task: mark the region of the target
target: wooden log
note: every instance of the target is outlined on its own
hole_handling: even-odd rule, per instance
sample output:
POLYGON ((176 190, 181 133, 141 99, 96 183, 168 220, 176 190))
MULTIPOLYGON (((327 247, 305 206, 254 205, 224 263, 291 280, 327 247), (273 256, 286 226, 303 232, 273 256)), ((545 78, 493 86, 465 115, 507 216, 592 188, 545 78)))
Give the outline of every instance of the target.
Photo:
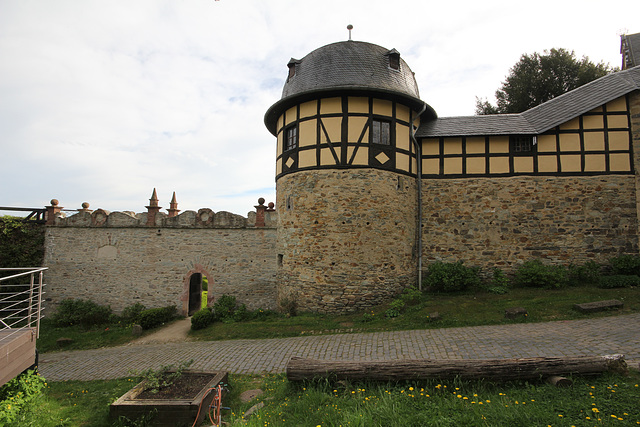
POLYGON ((559 388, 562 387, 569 387, 573 385, 572 380, 569 379, 565 377, 555 375, 547 378, 546 377, 546 382, 559 388))
POLYGON ((409 380, 419 380, 431 378, 444 379, 452 379, 457 377, 463 379, 489 379, 495 381, 530 379, 557 375, 580 374, 598 374, 608 371, 624 374, 629 372, 623 355, 609 355, 607 356, 547 357, 508 359, 433 360, 431 359, 353 362, 315 360, 296 357, 291 358, 286 367, 287 378, 291 381, 307 380, 317 378, 327 378, 339 380, 379 380, 386 381, 409 380))

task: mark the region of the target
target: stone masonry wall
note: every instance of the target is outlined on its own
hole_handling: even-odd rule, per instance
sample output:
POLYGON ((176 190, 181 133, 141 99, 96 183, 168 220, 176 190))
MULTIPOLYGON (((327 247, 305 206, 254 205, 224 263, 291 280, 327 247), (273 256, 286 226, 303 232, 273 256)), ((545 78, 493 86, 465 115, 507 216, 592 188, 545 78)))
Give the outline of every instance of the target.
POLYGON ((635 179, 634 175, 613 175, 607 176, 557 177, 525 177, 423 180, 423 246, 424 266, 438 260, 448 262, 463 260, 467 266, 500 267, 509 272, 526 260, 541 259, 545 262, 566 265, 570 263, 581 264, 590 259, 603 264, 611 257, 623 253, 638 254, 638 220, 636 212, 636 198, 635 179))

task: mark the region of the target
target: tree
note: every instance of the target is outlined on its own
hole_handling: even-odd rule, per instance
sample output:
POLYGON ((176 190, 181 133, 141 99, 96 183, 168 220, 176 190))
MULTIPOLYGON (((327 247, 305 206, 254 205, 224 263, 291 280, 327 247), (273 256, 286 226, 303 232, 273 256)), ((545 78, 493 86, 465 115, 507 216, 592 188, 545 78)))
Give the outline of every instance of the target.
POLYGON ((509 74, 495 94, 497 101, 497 106, 490 104, 487 100, 476 97, 476 115, 511 113, 519 113, 538 105, 564 93, 610 73, 619 70, 602 62, 595 64, 590 61, 588 57, 584 56, 580 60, 576 58, 574 51, 570 51, 563 49, 552 49, 549 51, 545 50, 543 54, 535 53, 531 55, 523 54, 520 59, 510 70, 509 74))

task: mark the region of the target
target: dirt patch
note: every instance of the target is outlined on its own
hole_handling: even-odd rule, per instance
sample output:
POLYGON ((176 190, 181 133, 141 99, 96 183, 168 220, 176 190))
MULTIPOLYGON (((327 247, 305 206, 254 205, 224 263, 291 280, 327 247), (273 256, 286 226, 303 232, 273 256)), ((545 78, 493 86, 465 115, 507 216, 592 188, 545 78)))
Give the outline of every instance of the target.
POLYGON ((189 400, 194 399, 197 395, 215 376, 215 374, 197 374, 183 373, 179 378, 175 379, 173 385, 162 388, 155 393, 149 390, 142 392, 136 396, 136 400, 163 399, 174 399, 178 400, 182 399, 189 400))
POLYGON ((188 333, 191 326, 191 318, 186 318, 177 320, 147 335, 130 342, 129 345, 152 344, 189 341, 188 333))

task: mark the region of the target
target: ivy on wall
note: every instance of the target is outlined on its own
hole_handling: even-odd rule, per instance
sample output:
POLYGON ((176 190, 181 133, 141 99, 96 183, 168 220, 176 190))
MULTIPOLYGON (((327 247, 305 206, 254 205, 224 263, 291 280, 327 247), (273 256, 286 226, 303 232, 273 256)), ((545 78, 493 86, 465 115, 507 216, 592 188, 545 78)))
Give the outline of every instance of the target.
POLYGON ((0 268, 23 267, 37 267, 42 265, 44 254, 45 226, 32 222, 24 222, 23 218, 8 216, 0 216, 0 268))

